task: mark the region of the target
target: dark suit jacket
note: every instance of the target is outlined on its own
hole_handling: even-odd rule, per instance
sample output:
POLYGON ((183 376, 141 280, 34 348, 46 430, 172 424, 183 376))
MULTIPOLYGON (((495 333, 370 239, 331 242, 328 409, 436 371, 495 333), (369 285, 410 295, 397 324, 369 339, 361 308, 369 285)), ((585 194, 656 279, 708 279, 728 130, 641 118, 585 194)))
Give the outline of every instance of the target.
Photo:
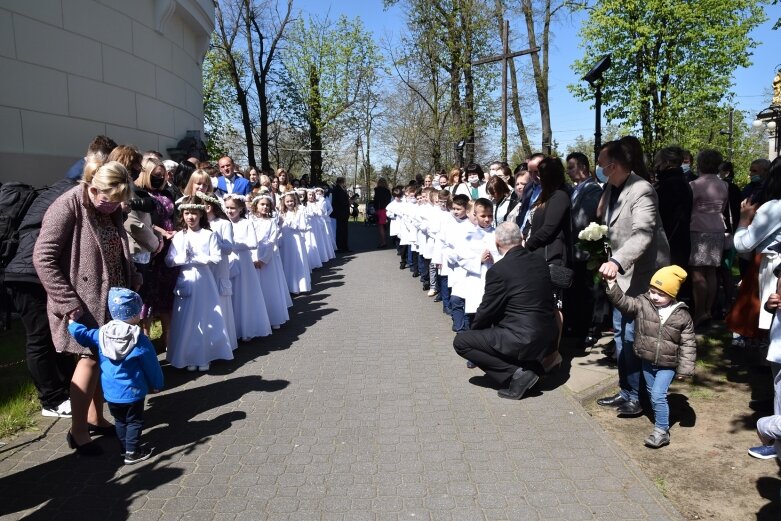
POLYGON ((540 255, 549 263, 566 266, 570 263, 571 228, 570 217, 570 195, 563 189, 557 189, 543 206, 538 206, 535 211, 531 223, 531 231, 526 244, 527 249, 540 255))
POLYGON ((332 218, 339 220, 344 220, 349 219, 351 207, 349 197, 345 189, 339 185, 334 185, 332 193, 332 205, 333 209, 331 215, 332 218))
MULTIPOLYGON (((246 195, 252 190, 249 181, 237 175, 234 179, 233 184, 233 193, 244 195, 246 195)), ((227 185, 224 176, 219 176, 217 179, 217 186, 214 191, 222 193, 221 195, 227 194, 227 185)))
POLYGON ((531 199, 534 188, 538 184, 533 181, 528 183, 525 187, 519 202, 520 206, 519 212, 516 218, 516 223, 523 232, 524 218, 531 205, 531 199))
POLYGON ((476 330, 493 328, 496 343, 494 347, 497 351, 522 361, 541 360, 554 349, 557 330, 554 317, 553 293, 548 266, 541 256, 532 253, 519 245, 508 251, 506 255, 489 269, 486 275, 484 296, 473 320, 471 329, 476 330))

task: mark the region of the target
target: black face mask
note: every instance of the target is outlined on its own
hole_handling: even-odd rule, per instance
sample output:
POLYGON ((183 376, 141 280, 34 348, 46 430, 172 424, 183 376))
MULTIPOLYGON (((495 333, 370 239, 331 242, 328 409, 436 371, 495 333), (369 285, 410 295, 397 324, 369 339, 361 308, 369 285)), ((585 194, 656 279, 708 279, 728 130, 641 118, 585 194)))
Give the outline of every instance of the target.
POLYGON ((163 177, 152 176, 150 179, 150 184, 153 189, 159 189, 163 187, 165 183, 165 178, 163 177))

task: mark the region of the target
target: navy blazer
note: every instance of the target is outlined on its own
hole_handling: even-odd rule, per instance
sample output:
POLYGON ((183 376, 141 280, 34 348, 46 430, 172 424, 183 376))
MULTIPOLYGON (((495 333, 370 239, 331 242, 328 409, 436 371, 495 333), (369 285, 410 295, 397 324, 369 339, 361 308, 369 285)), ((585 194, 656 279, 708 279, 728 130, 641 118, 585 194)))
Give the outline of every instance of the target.
MULTIPOLYGON (((244 195, 246 195, 252 190, 249 181, 237 175, 234 179, 233 186, 233 193, 244 195)), ((224 176, 219 176, 217 180, 217 184, 215 191, 219 192, 222 194, 228 194, 225 178, 224 176)))

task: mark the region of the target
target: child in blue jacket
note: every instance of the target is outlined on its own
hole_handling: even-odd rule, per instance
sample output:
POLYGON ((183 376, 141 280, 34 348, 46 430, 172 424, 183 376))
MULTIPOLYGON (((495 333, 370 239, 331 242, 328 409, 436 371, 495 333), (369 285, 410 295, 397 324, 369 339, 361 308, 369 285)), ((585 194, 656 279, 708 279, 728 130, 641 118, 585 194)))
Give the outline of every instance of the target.
POLYGON ((129 289, 113 287, 109 290, 108 306, 113 320, 98 329, 88 329, 80 323, 69 321, 69 332, 79 344, 89 348, 98 354, 101 371, 101 382, 105 400, 114 419, 117 435, 122 447, 125 464, 133 464, 148 459, 151 455, 151 449, 140 447, 139 442, 143 424, 144 400, 148 392, 158 392, 163 386, 163 376, 154 347, 139 325, 142 303, 140 296, 129 289))

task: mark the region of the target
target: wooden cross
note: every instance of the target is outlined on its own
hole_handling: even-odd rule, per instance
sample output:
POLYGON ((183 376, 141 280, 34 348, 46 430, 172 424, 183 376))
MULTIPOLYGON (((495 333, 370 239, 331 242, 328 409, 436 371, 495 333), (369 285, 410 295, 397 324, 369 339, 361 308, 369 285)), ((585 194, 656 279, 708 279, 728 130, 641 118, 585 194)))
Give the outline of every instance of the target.
POLYGON ((502 36, 503 50, 502 54, 488 57, 477 60, 471 63, 472 66, 502 61, 502 157, 502 161, 507 162, 507 61, 515 57, 538 52, 540 47, 531 48, 511 53, 509 49, 509 21, 505 20, 503 26, 502 36))

